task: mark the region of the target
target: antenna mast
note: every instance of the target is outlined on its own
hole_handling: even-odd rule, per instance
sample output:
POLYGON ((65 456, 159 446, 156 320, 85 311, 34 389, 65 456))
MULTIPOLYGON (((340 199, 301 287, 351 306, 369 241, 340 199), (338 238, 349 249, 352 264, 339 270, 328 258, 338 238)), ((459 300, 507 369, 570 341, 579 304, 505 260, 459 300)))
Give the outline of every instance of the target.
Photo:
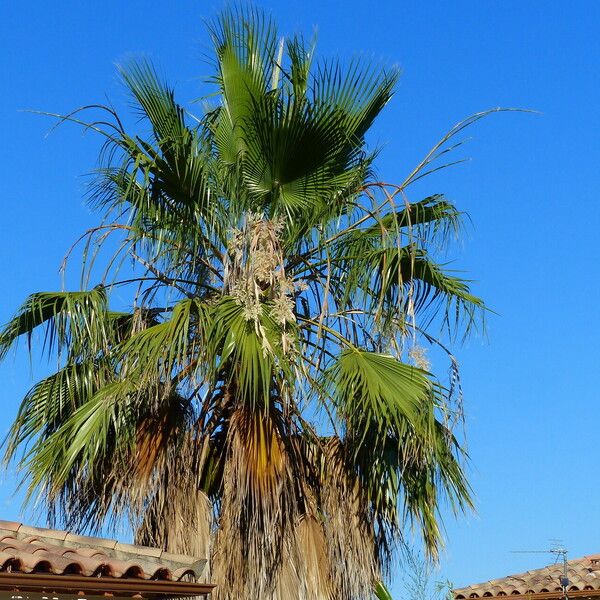
POLYGON ((568 587, 570 582, 568 578, 568 551, 562 545, 558 544, 547 550, 525 550, 511 551, 514 553, 535 553, 554 554, 556 557, 556 563, 561 557, 563 564, 563 573, 560 579, 560 584, 563 590, 563 596, 564 600, 569 600, 568 593, 568 587))

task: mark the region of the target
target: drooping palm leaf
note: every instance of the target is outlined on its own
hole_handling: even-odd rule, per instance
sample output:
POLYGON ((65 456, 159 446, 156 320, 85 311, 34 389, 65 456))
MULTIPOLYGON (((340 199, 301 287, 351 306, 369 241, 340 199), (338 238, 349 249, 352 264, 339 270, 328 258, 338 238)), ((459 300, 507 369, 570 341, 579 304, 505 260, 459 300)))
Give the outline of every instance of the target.
POLYGON ((72 356, 88 355, 104 348, 108 340, 108 333, 105 327, 105 321, 107 314, 107 300, 105 290, 101 287, 89 291, 67 292, 42 292, 30 295, 16 315, 5 327, 0 336, 0 356, 4 356, 21 335, 26 337, 29 348, 31 348, 33 331, 40 326, 46 325, 44 347, 50 354, 55 350, 67 350, 72 356))

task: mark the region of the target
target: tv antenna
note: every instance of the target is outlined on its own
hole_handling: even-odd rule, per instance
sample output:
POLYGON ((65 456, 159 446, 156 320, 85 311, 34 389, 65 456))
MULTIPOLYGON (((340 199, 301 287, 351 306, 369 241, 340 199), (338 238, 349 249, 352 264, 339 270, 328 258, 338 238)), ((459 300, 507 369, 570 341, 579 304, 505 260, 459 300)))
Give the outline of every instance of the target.
POLYGON ((560 584, 563 590, 563 596, 565 600, 569 600, 567 590, 570 582, 568 578, 568 550, 562 546, 560 540, 549 540, 556 543, 550 549, 542 550, 520 550, 510 551, 513 553, 526 553, 530 554, 534 553, 547 554, 552 554, 556 556, 555 565, 561 558, 563 565, 563 573, 560 579, 560 584))

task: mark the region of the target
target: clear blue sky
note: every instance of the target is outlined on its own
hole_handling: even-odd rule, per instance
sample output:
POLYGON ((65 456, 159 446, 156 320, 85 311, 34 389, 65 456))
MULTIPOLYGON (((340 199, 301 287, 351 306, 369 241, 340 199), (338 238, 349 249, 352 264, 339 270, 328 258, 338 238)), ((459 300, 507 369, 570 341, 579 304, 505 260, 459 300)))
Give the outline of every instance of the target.
MULTIPOLYGON (((600 172, 600 3, 593 1, 438 1, 403 2, 393 1, 263 0, 262 5, 276 13, 283 32, 318 29, 320 53, 350 57, 358 51, 401 66, 404 73, 396 96, 377 125, 373 139, 386 146, 378 166, 383 178, 400 180, 445 129, 470 113, 497 105, 535 108, 544 115, 503 114, 494 116, 469 132, 473 139, 462 154, 474 160, 429 180, 422 190, 445 193, 472 216, 473 226, 456 253, 457 264, 477 280, 476 289, 499 314, 488 319, 488 339, 475 339, 457 351, 461 362, 466 400, 471 479, 477 496, 477 514, 459 521, 447 520, 448 546, 441 563, 441 575, 461 585, 544 565, 545 556, 510 554, 511 550, 548 547, 550 538, 561 538, 573 557, 600 551, 600 478, 598 472, 598 335, 600 331, 598 260, 600 172)), ((50 122, 18 110, 31 107, 60 112, 109 96, 118 107, 125 103, 112 65, 133 53, 151 56, 178 87, 180 101, 189 102, 200 94, 199 80, 210 71, 201 58, 208 45, 201 18, 214 15, 220 2, 176 2, 34 2, 6 2, 0 10, 0 71, 3 81, 0 97, 0 162, 2 166, 1 277, 0 321, 5 322, 29 292, 59 287, 57 269, 68 245, 95 220, 82 203, 83 175, 94 166, 99 141, 68 126, 45 138, 50 122)), ((0 433, 5 431, 31 379, 27 361, 21 355, 0 366, 3 414, 0 433)), ((21 518, 18 500, 12 498, 14 479, 9 475, 0 486, 0 518, 21 518)))

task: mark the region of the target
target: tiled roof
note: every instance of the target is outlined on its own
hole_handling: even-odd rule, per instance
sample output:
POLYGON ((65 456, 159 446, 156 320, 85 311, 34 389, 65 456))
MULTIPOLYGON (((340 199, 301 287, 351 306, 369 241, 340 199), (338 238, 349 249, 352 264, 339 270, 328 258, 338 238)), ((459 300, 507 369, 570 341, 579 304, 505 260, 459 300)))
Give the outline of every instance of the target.
MULTIPOLYGON (((561 596, 563 591, 560 581, 563 571, 563 565, 561 561, 543 568, 529 571, 525 573, 514 575, 454 590, 454 596, 456 600, 480 598, 542 594, 561 596)), ((600 553, 568 561, 568 574, 569 584, 566 591, 579 595, 599 597, 600 593, 600 553), (585 595, 586 591, 593 592, 585 595)))
POLYGON ((77 576, 177 582, 190 577, 195 581, 199 578, 206 561, 181 555, 170 554, 155 548, 121 543, 114 540, 81 536, 62 531, 27 526, 20 523, 0 520, 0 572, 23 573, 44 573, 54 575, 72 575, 77 576))

